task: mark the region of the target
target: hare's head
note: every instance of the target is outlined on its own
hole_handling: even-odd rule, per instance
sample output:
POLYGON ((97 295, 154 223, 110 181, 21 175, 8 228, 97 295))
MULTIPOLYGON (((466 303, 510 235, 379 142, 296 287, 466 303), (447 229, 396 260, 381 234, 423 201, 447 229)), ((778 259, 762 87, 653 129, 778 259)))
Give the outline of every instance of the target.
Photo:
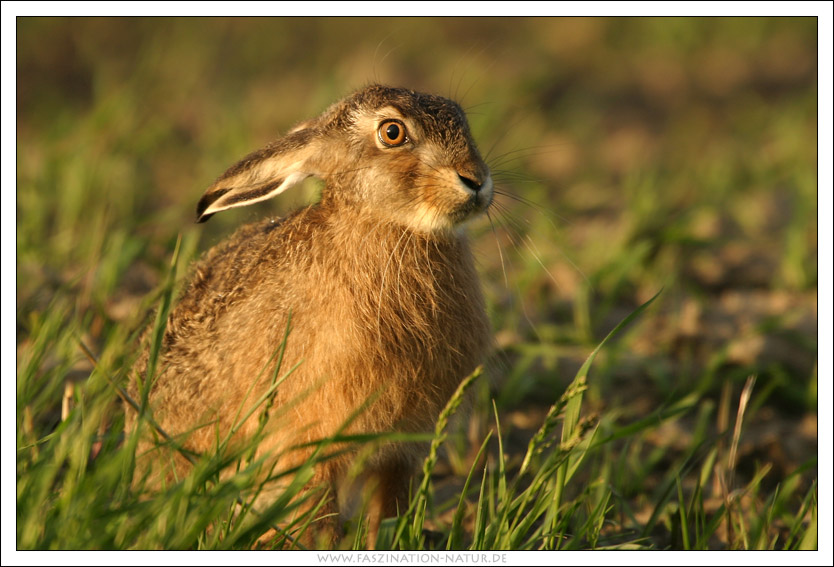
POLYGON ((403 89, 372 85, 357 92, 330 107, 319 117, 299 124, 284 137, 251 154, 229 169, 207 191, 196 208, 200 223, 219 211, 271 198, 308 176, 319 177, 327 183, 321 198, 339 207, 358 209, 383 221, 402 224, 421 231, 447 230, 483 211, 490 205, 493 195, 491 176, 472 139, 464 113, 458 104, 448 99, 403 89))

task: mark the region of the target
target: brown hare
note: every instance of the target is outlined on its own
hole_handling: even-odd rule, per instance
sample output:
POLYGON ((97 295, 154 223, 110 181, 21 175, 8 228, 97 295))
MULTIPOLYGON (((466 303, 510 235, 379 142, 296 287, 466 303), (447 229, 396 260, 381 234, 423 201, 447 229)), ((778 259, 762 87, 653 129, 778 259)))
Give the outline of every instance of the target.
MULTIPOLYGON (((463 110, 451 99, 373 84, 352 94, 313 119, 296 125, 287 135, 242 159, 217 179, 200 200, 196 211, 200 222, 225 209, 247 205, 273 197, 310 175, 325 181, 319 202, 279 219, 269 219, 245 226, 206 254, 194 267, 191 280, 169 318, 148 403, 159 426, 195 452, 211 451, 242 411, 270 387, 274 356, 291 321, 281 369, 299 366, 276 388, 258 455, 273 455, 281 469, 296 466, 310 458, 312 449, 297 446, 333 435, 364 405, 343 433, 431 432, 438 414, 458 385, 485 357, 492 342, 483 297, 462 223, 488 210, 494 194, 491 176, 473 141, 463 110)), ((373 492, 369 502, 369 545, 373 545, 381 519, 405 510, 411 477, 424 456, 424 445, 390 443, 366 460, 363 476, 373 492)), ((332 545, 340 531, 335 517, 340 501, 349 500, 343 480, 356 454, 349 451, 318 464, 311 485, 326 485, 333 496, 321 513, 331 512, 330 522, 322 522, 332 545)), ((172 458, 156 456, 150 439, 139 444, 140 464, 159 469, 172 458)), ((147 347, 133 369, 129 394, 139 396, 136 376, 145 377, 148 365, 147 347)), ((259 429, 257 411, 235 432, 243 440, 259 429)), ((190 466, 181 455, 173 454, 179 475, 190 466)), ((127 429, 135 428, 136 413, 128 407, 127 429)))

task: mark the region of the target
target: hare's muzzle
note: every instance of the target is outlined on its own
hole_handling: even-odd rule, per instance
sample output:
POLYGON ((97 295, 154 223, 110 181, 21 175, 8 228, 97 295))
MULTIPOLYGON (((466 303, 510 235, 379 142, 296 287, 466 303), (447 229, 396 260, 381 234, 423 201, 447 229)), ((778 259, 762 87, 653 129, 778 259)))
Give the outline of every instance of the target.
POLYGON ((460 220, 482 213, 490 206, 493 198, 493 184, 491 176, 488 172, 483 180, 458 173, 458 179, 469 195, 469 197, 460 208, 457 215, 460 220))

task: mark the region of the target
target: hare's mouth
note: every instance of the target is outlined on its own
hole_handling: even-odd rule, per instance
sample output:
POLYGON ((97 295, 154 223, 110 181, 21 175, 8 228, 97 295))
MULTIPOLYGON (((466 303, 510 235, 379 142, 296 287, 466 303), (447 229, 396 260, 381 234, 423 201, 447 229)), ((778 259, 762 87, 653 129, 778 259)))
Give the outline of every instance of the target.
POLYGON ((491 175, 487 175, 486 179, 480 184, 459 175, 460 180, 465 187, 469 197, 457 208, 453 215, 457 222, 461 222, 471 217, 485 212, 491 204, 494 196, 493 185, 491 175))
POLYGON ((454 224, 459 224, 485 212, 492 202, 492 193, 488 195, 476 194, 471 196, 452 212, 449 216, 454 224))
POLYGON ((448 213, 448 217, 453 225, 458 225, 475 217, 483 213, 488 209, 492 202, 494 194, 490 186, 489 190, 483 190, 470 194, 467 199, 463 201, 456 207, 448 213))

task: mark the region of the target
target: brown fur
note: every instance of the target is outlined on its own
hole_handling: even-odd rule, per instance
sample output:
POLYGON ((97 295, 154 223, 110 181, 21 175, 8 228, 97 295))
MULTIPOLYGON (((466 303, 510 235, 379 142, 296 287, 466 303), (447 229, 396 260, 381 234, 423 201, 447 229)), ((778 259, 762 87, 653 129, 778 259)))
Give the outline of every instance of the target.
MULTIPOLYGON (((149 395, 154 416, 162 429, 175 436, 188 432, 186 446, 198 452, 210 451, 231 426, 241 406, 248 407, 268 388, 272 369, 267 363, 282 340, 291 312, 291 325, 282 370, 301 364, 277 389, 260 453, 279 457, 279 468, 297 465, 309 458, 309 450, 282 451, 287 447, 333 435, 365 401, 374 400, 349 426, 347 433, 428 432, 454 389, 484 358, 490 343, 490 333, 473 259, 459 224, 488 207, 492 196, 490 175, 471 139, 463 112, 452 100, 373 85, 334 105, 317 119, 300 124, 284 138, 248 156, 220 177, 201 200, 198 213, 202 220, 224 208, 250 203, 284 182, 315 174, 327 182, 320 201, 281 220, 271 219, 244 226, 195 265, 193 279, 169 317, 157 379, 149 395), (403 121, 411 140, 401 148, 383 147, 375 136, 379 122, 392 116, 403 121), (482 188, 472 192, 456 174, 482 188)), ((405 508, 410 476, 422 459, 423 446, 390 443, 368 460, 365 475, 376 489, 370 502, 371 539, 382 518, 405 508)), ((315 481, 339 492, 353 453, 318 466, 315 481)), ((145 466, 159 466, 150 441, 140 448, 145 466)), ((251 436, 259 426, 257 413, 237 432, 241 439, 251 436)), ((133 370, 143 377, 148 363, 147 348, 133 370)), ((175 457, 179 474, 189 468, 184 458, 175 457)), ((136 417, 128 411, 128 428, 132 428, 136 417)), ((337 510, 335 498, 324 511, 337 510)), ((130 394, 139 395, 132 380, 130 394)), ((338 534, 336 521, 329 528, 338 534)))

